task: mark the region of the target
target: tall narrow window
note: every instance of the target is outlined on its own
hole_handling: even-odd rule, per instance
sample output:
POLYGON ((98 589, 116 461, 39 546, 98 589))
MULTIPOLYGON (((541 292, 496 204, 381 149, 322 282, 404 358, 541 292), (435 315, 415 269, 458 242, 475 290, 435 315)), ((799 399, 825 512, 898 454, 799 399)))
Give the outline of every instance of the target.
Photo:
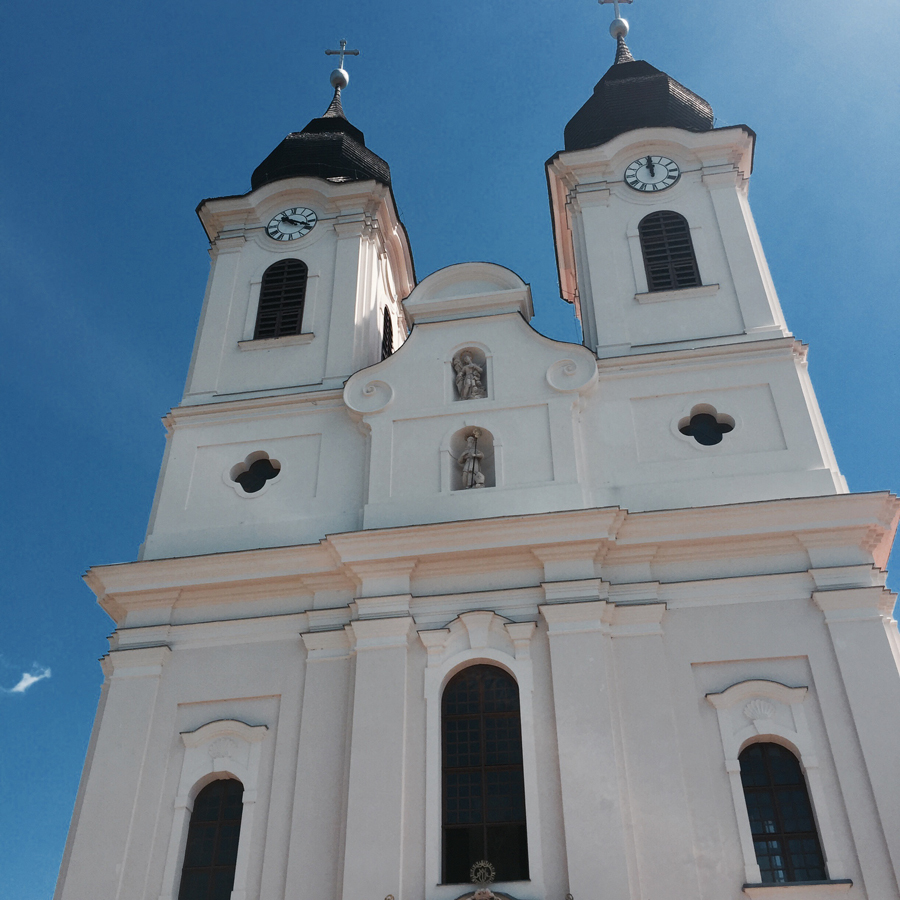
POLYGON ((283 259, 269 267, 264 274, 262 280, 254 335, 254 339, 261 339, 300 334, 308 273, 307 264, 295 259, 283 259))
POLYGON ((383 311, 382 349, 381 354, 382 361, 393 354, 393 329, 391 317, 388 309, 386 306, 383 311))
POLYGON ((242 811, 243 786, 238 780, 216 780, 202 790, 195 800, 189 827, 178 900, 229 900, 233 888, 242 811))
POLYGON ((525 880, 529 878, 518 685, 508 673, 494 666, 480 665, 467 668, 454 677, 446 687, 442 700, 443 850, 443 883, 469 882, 471 865, 481 860, 488 860, 495 868, 497 881, 525 880))
POLYGON ((782 746, 771 743, 756 743, 746 748, 739 756, 741 775, 757 860, 763 883, 795 882, 825 880, 827 876, 822 853, 804 777, 796 757, 782 746))
POLYGON ((648 284, 648 291, 653 292, 699 286, 701 282, 688 224, 684 217, 674 211, 660 211, 649 214, 639 223, 639 233, 648 284))

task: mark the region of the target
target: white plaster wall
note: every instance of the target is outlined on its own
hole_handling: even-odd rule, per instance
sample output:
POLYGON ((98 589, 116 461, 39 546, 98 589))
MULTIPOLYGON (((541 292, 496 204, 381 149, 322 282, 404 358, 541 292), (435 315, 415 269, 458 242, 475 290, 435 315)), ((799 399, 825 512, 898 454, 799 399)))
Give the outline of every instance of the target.
MULTIPOLYGON (((253 813, 247 847, 246 898, 335 896, 363 900, 376 888, 401 900, 455 898, 464 888, 434 884, 427 863, 440 832, 439 809, 427 797, 439 780, 439 756, 430 751, 427 707, 432 666, 442 683, 458 666, 493 661, 518 675, 527 699, 526 755, 534 775, 526 777, 535 881, 496 886, 523 900, 562 895, 602 878, 631 900, 671 893, 699 899, 743 898, 744 862, 716 712, 706 698, 742 681, 760 680, 808 690, 802 702, 809 735, 804 764, 815 765, 825 802, 815 812, 831 833, 830 876, 851 900, 880 900, 898 897, 890 765, 900 715, 898 670, 883 624, 889 599, 880 587, 846 587, 879 578, 871 568, 830 566, 852 555, 836 545, 822 568, 776 574, 784 565, 758 542, 752 576, 716 579, 711 559, 728 559, 724 547, 706 543, 707 559, 684 546, 670 550, 670 573, 682 571, 680 580, 620 582, 612 565, 599 571, 613 581, 583 578, 584 541, 567 541, 553 550, 535 548, 545 569, 517 568, 519 587, 490 593, 491 565, 446 567, 442 594, 423 595, 426 580, 412 579, 407 597, 371 598, 365 577, 356 602, 315 614, 313 598, 297 597, 294 615, 257 618, 255 601, 234 595, 226 608, 207 602, 181 615, 192 624, 121 628, 109 664, 110 688, 92 752, 58 898, 167 897, 164 887, 185 749, 180 734, 226 718, 264 727, 253 813), (865 662, 844 642, 846 628, 867 631, 865 662), (386 599, 405 615, 383 618, 376 611, 386 599), (325 612, 333 617, 325 631, 309 631, 325 612), (874 696, 875 707, 859 701, 860 691, 874 696)), ((691 532, 682 512, 654 514, 676 531, 691 532)), ((621 553, 641 542, 623 533, 621 553)), ((159 622, 174 615, 157 604, 159 622)))
POLYGON ((183 402, 188 405, 264 391, 299 390, 317 385, 340 386, 349 374, 380 359, 381 311, 386 304, 401 318, 399 301, 411 286, 412 268, 408 245, 397 220, 390 190, 372 182, 334 184, 313 178, 296 178, 269 184, 244 197, 205 201, 200 213, 211 239, 212 268, 183 402), (255 341, 253 336, 262 275, 269 266, 283 258, 297 258, 308 264, 309 276, 302 323, 302 335, 255 341), (304 205, 316 211, 318 222, 309 234, 292 242, 274 242, 265 235, 264 225, 283 208, 304 205))
POLYGON ((146 559, 265 546, 277 546, 313 542, 328 532, 359 529, 364 495, 366 449, 364 440, 338 400, 321 398, 313 402, 285 402, 280 408, 220 410, 212 417, 175 417, 157 499, 141 557, 146 559), (259 450, 281 464, 279 476, 258 492, 248 495, 230 479, 231 468, 259 450))
POLYGON ((571 302, 577 289, 586 342, 601 357, 614 357, 648 348, 693 341, 720 343, 745 335, 786 336, 788 332, 746 198, 752 160, 753 136, 741 126, 694 134, 673 128, 646 128, 624 134, 598 147, 558 154, 547 166, 563 293, 571 302), (649 293, 637 229, 642 217, 659 210, 671 210, 684 216, 689 225, 703 288, 649 293), (629 162, 649 153, 666 155, 679 164, 682 174, 678 182, 665 191, 649 194, 632 191, 622 179, 629 162))
POLYGON ((600 366, 600 386, 596 398, 584 406, 582 421, 593 499, 598 506, 619 505, 633 510, 683 507, 777 497, 827 494, 847 491, 823 428, 800 348, 790 338, 702 352, 667 354, 655 360, 641 357, 633 364, 603 361, 600 366), (679 432, 679 423, 690 416, 693 407, 707 405, 734 420, 734 429, 717 445, 705 446, 679 432))
POLYGON ((499 312, 420 323, 396 354, 351 376, 343 394, 322 391, 179 408, 170 413, 168 447, 142 559, 315 541, 327 534, 369 528, 617 505, 635 511, 745 502, 771 498, 827 495, 846 491, 807 374, 804 348, 790 337, 596 361, 586 348, 549 340, 534 332, 518 313, 501 311, 506 295, 497 292, 499 312), (485 489, 458 490, 459 433, 474 426, 482 429, 493 478, 485 489), (471 345, 485 354, 485 399, 457 400, 452 363, 453 355, 471 345), (282 464, 279 476, 256 494, 247 495, 230 479, 231 468, 259 451, 282 464), (735 423, 717 446, 702 446, 678 429, 696 407, 712 408, 735 423))

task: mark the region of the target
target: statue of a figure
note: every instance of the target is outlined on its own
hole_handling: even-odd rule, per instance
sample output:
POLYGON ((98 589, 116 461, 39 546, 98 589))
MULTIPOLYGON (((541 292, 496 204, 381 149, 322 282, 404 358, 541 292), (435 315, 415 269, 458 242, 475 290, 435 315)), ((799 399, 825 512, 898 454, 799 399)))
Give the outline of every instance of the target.
POLYGON ((466 448, 457 460, 462 469, 463 488, 483 488, 485 484, 485 477, 481 469, 481 462, 484 458, 484 453, 477 449, 477 439, 481 433, 478 429, 466 438, 466 448))
POLYGON ((453 359, 453 366, 456 373, 455 382, 460 400, 486 398, 486 392, 481 380, 483 372, 483 368, 474 362, 471 353, 463 352, 453 359))

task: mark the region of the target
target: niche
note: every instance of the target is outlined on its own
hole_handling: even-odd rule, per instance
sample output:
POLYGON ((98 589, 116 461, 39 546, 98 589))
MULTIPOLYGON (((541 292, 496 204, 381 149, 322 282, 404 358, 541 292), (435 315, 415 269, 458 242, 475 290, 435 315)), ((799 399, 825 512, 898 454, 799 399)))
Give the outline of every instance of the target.
POLYGON ((482 399, 488 396, 487 384, 486 361, 485 353, 481 349, 474 347, 468 347, 462 349, 455 354, 452 360, 454 386, 455 390, 454 394, 455 400, 463 400, 482 399))
POLYGON ((494 437, 487 429, 471 426, 460 430, 453 435, 450 442, 451 470, 450 484, 452 491, 475 490, 496 485, 496 476, 494 442, 494 437))
POLYGON ((679 433, 692 438, 702 446, 713 446, 722 442, 723 436, 734 430, 735 420, 729 415, 720 413, 712 406, 708 404, 697 404, 691 410, 690 415, 681 419, 678 424, 679 433))

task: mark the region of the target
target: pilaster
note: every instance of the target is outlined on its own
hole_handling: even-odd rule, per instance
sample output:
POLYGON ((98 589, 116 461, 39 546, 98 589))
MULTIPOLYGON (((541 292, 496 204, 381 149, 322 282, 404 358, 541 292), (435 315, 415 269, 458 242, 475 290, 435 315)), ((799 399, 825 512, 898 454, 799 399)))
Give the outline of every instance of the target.
POLYGON ((739 189, 740 173, 736 170, 704 174, 703 183, 709 191, 736 292, 746 333, 777 332, 780 337, 789 333, 778 301, 759 238, 745 194, 739 189))
POLYGON ((302 900, 318 900, 323 897, 338 897, 340 893, 343 857, 340 851, 345 808, 349 705, 352 688, 351 640, 349 635, 343 630, 302 634, 307 654, 298 749, 297 769, 284 896, 302 900))
POLYGON ((367 285, 363 284, 365 269, 365 256, 364 245, 369 227, 366 215, 360 213, 341 216, 334 226, 338 237, 335 253, 333 291, 325 373, 326 384, 332 379, 344 379, 354 371, 358 330, 364 328, 362 304, 367 285))
POLYGON ((625 838, 628 831, 622 800, 623 793, 611 705, 608 626, 604 622, 608 604, 604 600, 543 605, 539 608, 549 627, 552 679, 562 795, 569 891, 573 896, 587 898, 597 895, 597 885, 603 885, 603 895, 624 899, 631 896, 625 838))
POLYGON ((618 711, 622 724, 622 741, 630 809, 633 818, 639 876, 639 897, 699 897, 700 893, 689 798, 685 781, 662 624, 666 609, 665 604, 647 603, 616 607, 609 618, 615 664, 618 711))
MULTIPOLYGON (((897 625, 890 613, 898 596, 879 586, 814 591, 813 599, 824 615, 851 711, 871 790, 885 836, 900 834, 900 780, 897 776, 897 736, 900 732, 900 682, 898 678, 897 642, 895 635, 897 625)), ((888 840, 887 847, 893 870, 892 891, 896 891, 900 880, 900 842, 888 840)))
POLYGON ((403 818, 406 739, 408 640, 414 629, 413 619, 407 617, 352 622, 348 628, 355 641, 356 666, 352 721, 352 746, 349 764, 349 784, 342 898, 346 900, 366 900, 391 894, 399 900, 403 900, 403 818))
POLYGON ((81 809, 77 811, 78 827, 72 847, 61 900, 77 900, 88 896, 101 900, 114 900, 123 896, 133 829, 140 810, 138 796, 147 759, 147 750, 154 723, 157 696, 162 672, 172 653, 168 645, 110 652, 102 664, 109 683, 103 717, 91 765, 91 776, 85 789, 81 809), (110 798, 116 798, 111 807, 110 798))

